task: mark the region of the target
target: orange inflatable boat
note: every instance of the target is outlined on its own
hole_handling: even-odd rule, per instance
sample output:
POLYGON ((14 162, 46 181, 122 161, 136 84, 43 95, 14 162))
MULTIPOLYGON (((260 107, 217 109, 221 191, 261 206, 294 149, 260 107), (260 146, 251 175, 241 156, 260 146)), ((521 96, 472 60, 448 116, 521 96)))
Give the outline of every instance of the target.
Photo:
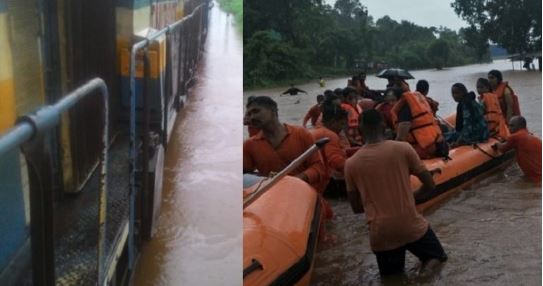
MULTIPOLYGON (((442 158, 436 158, 428 160, 424 160, 427 170, 441 170, 433 175, 436 187, 430 195, 417 205, 418 211, 423 211, 445 199, 453 194, 462 186, 476 178, 486 174, 497 168, 512 163, 514 158, 514 152, 501 153, 492 149, 491 146, 498 141, 492 137, 488 142, 471 145, 461 146, 450 150, 449 154, 450 160, 445 160, 442 158)), ((421 186, 421 182, 415 176, 411 176, 411 183, 413 191, 417 190, 421 186)), ((454 126, 455 114, 451 114, 445 119, 450 126, 454 126)))
MULTIPOLYGON (((321 219, 321 209, 317 193, 310 185, 297 178, 286 176, 275 184, 256 201, 244 209, 243 214, 243 275, 244 285, 309 285, 314 253, 317 244, 321 219)), ((253 182, 247 183, 246 176, 252 175, 244 175, 244 196, 259 187, 262 178, 253 176, 253 182)))

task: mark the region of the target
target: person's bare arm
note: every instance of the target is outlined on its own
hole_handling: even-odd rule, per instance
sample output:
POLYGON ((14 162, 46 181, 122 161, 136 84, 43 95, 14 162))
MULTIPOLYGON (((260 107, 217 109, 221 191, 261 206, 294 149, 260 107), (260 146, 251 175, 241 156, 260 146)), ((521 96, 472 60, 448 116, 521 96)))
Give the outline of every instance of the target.
POLYGON ((506 150, 507 148, 505 147, 509 145, 507 141, 503 141, 505 142, 498 142, 494 144, 491 146, 493 150, 503 152, 508 150, 506 150))
POLYGON ((422 185, 414 194, 415 200, 417 204, 425 198, 431 191, 435 189, 435 183, 433 179, 432 175, 433 174, 426 170, 418 174, 415 174, 419 179, 422 183, 422 185))
POLYGON ((503 96, 504 96, 504 98, 506 106, 506 122, 510 122, 509 121, 513 115, 513 98, 511 94, 511 92, 509 88, 505 88, 503 96))
POLYGON ((411 128, 411 122, 405 121, 406 122, 401 122, 398 124, 396 137, 396 141, 406 141, 407 139, 407 135, 408 135, 411 128))

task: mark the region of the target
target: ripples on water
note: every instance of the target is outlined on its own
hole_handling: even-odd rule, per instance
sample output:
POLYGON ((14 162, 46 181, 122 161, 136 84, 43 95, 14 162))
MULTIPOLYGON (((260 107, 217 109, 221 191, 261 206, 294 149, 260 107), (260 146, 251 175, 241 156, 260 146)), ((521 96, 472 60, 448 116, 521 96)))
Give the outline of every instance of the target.
MULTIPOLYGON (((541 285, 541 189, 523 180, 522 171, 514 164, 506 169, 498 170, 470 186, 451 199, 425 215, 447 252, 449 259, 437 275, 423 278, 418 275, 418 259, 409 253, 406 257, 406 275, 385 281, 380 279, 375 257, 370 249, 368 230, 364 216, 353 214, 346 199, 330 200, 336 216, 327 226, 327 230, 337 236, 337 242, 319 245, 312 281, 314 286, 337 285, 541 285)), ((445 116, 455 110, 455 104, 450 95, 450 87, 456 82, 464 83, 470 90, 475 90, 476 79, 485 76, 490 69, 501 70, 506 80, 519 96, 521 111, 526 118, 531 131, 541 137, 541 72, 511 71, 511 62, 497 61, 493 63, 453 68, 440 71, 426 70, 411 72, 416 79, 407 81, 413 90, 418 79, 427 79, 430 84, 429 96, 440 102, 438 114, 445 116)), ((310 96, 277 96, 288 87, 246 92, 244 98, 250 95, 270 95, 278 102, 281 121, 300 125, 305 112, 316 102, 316 95, 323 92, 316 80, 312 83, 297 86, 308 92, 310 96)), ((387 81, 368 75, 366 83, 371 89, 383 89, 387 81)), ((326 90, 345 86, 347 78, 327 80, 326 90)))

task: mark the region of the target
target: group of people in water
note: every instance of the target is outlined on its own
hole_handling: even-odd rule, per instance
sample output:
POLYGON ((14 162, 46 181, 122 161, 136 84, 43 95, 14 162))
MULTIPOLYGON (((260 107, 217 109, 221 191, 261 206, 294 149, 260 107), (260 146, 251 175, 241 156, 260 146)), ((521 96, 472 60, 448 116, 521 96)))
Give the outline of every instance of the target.
MULTIPOLYGON (((413 92, 404 79, 397 77, 391 77, 384 92, 370 90, 365 83, 365 72, 353 77, 345 88, 325 91, 323 95, 317 95, 317 104, 310 109, 303 120, 302 127, 280 122, 277 104, 272 98, 265 96, 249 97, 243 124, 248 125, 250 138, 243 143, 243 172, 255 172, 264 176, 280 171, 318 140, 326 137, 330 140, 321 153, 315 153, 290 174, 308 182, 320 195, 343 180, 354 213, 364 212, 370 227, 370 245, 376 256, 381 275, 403 272, 406 249, 417 256, 424 265, 445 261, 447 257, 439 241, 427 222, 416 210, 416 202, 425 196, 435 188, 431 170, 427 170, 422 160, 440 157, 447 159, 450 148, 487 142, 491 138, 498 139, 492 147, 503 152, 515 148, 519 166, 529 179, 537 183, 541 183, 541 140, 527 131, 525 118, 521 117, 518 98, 511 87, 504 81, 500 71, 493 70, 488 73, 488 78, 478 78, 477 83, 477 94, 471 92, 461 83, 452 84, 451 91, 453 100, 457 102, 456 115, 452 124, 437 115, 439 103, 428 97, 429 83, 419 79, 413 92), (410 175, 417 176, 423 184, 413 195, 410 183, 410 175), (307 129, 308 121, 313 128, 307 129)), ((333 214, 331 209, 322 198, 326 216, 330 218, 333 214)))

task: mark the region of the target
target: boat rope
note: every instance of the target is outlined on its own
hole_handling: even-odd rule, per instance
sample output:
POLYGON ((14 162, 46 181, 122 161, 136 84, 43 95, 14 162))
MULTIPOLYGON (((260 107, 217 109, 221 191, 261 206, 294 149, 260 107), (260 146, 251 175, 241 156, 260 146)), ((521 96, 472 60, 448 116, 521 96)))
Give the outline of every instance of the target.
POLYGON ((476 149, 477 149, 483 153, 484 154, 488 156, 493 159, 497 159, 498 157, 493 155, 489 153, 483 149, 477 144, 475 144, 477 143, 473 144, 473 148, 476 149))

